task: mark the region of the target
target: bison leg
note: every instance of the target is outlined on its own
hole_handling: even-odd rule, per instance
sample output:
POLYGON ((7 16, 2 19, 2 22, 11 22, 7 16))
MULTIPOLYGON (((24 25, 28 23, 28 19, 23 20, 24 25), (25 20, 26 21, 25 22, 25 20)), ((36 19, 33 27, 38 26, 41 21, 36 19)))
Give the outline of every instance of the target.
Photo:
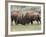
POLYGON ((15 21, 16 23, 17 26, 19 22, 18 20, 15 21))
POLYGON ((39 23, 39 21, 41 25, 41 21, 39 17, 38 16, 37 22, 39 23))
POLYGON ((39 16, 39 21, 41 25, 41 20, 39 16))
POLYGON ((33 24, 33 21, 31 19, 31 24, 33 24))
POLYGON ((40 20, 36 20, 38 24, 40 23, 41 25, 41 21, 40 20))
POLYGON ((11 25, 13 25, 13 20, 14 20, 12 16, 11 17, 11 25))

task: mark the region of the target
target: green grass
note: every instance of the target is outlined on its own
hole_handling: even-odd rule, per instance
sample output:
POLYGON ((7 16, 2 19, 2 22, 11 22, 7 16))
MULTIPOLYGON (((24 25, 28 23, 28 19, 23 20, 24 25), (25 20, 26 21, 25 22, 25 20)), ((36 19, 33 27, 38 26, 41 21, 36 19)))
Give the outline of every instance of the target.
POLYGON ((41 25, 39 24, 28 24, 24 25, 18 24, 19 25, 15 25, 11 26, 11 31, 15 32, 16 31, 28 31, 39 30, 41 29, 41 25))

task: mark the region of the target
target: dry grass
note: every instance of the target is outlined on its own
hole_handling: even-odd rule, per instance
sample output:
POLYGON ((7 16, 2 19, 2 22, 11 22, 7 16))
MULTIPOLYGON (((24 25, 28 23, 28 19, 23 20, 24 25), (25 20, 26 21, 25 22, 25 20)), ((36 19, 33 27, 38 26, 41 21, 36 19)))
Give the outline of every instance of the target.
POLYGON ((39 24, 25 24, 27 25, 17 24, 19 25, 15 25, 11 26, 11 31, 15 32, 16 31, 29 31, 36 30, 40 30, 41 29, 41 25, 39 24))

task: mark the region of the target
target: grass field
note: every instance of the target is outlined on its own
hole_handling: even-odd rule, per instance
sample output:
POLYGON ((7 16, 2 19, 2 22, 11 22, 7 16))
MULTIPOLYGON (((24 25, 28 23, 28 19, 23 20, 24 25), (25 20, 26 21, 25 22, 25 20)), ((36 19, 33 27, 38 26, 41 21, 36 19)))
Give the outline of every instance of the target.
POLYGON ((39 24, 28 24, 24 25, 18 24, 19 25, 15 25, 11 26, 11 30, 12 32, 19 31, 29 31, 36 30, 40 30, 41 29, 41 25, 39 24))

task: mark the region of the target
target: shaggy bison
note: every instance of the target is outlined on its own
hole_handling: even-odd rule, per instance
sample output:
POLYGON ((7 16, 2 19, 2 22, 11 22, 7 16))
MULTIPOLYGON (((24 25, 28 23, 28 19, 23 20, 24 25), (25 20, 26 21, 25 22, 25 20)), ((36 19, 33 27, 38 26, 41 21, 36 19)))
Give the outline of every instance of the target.
POLYGON ((19 24, 24 24, 23 18, 23 14, 18 11, 13 11, 11 14, 11 20, 13 23, 13 19, 15 21, 16 25, 19 24))
POLYGON ((27 23, 31 22, 32 25, 34 20, 35 22, 35 19, 38 23, 40 21, 41 22, 40 18, 41 20, 41 18, 39 13, 37 12, 27 12, 25 16, 25 22, 27 23))
POLYGON ((16 24, 17 18, 18 14, 19 16, 19 11, 12 11, 11 14, 11 21, 12 23, 14 19, 15 22, 16 24))

